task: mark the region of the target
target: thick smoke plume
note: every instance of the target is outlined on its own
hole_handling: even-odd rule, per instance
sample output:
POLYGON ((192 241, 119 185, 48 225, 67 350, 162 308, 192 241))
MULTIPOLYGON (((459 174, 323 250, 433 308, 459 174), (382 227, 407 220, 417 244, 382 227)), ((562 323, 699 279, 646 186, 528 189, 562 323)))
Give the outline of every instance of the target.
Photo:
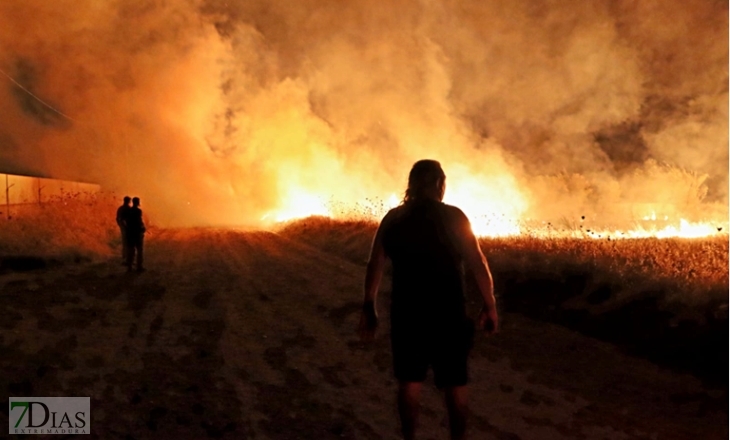
POLYGON ((169 0, 10 0, 0 3, 0 69, 8 75, 0 75, 0 171, 93 181, 118 192, 141 196, 148 213, 164 224, 255 224, 268 213, 305 201, 312 195, 351 203, 402 193, 410 164, 423 157, 442 161, 455 202, 475 199, 496 213, 523 218, 601 218, 629 223, 649 213, 693 219, 727 219, 728 157, 728 2, 671 0, 537 1, 426 0, 373 3, 369 1, 169 0))

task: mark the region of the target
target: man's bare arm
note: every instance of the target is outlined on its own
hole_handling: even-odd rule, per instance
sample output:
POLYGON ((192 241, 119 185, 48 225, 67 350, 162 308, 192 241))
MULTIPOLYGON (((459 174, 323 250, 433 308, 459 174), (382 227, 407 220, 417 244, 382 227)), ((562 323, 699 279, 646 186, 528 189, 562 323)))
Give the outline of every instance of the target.
POLYGON ((382 222, 373 241, 365 278, 363 306, 359 327, 360 336, 364 340, 371 340, 374 336, 377 323, 376 301, 380 284, 384 270, 386 256, 382 241, 382 222))
POLYGON ((479 315, 478 322, 479 327, 484 329, 491 333, 497 332, 498 328, 498 318, 495 298, 494 293, 493 279, 486 258, 482 252, 477 239, 471 230, 467 220, 462 236, 462 249, 464 260, 468 269, 472 272, 475 278, 477 285, 484 300, 484 307, 479 315))
POLYGON ((477 241, 474 237, 469 241, 471 242, 468 246, 466 262, 469 268, 475 276, 477 283, 486 305, 490 309, 496 308, 496 303, 494 295, 493 279, 489 269, 487 261, 480 248, 477 241))

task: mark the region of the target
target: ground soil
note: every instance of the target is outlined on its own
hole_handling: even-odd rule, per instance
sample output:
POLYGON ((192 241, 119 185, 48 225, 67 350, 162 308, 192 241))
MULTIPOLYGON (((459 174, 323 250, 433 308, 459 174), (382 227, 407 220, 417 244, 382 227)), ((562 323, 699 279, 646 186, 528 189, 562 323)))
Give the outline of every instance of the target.
MULTIPOLYGON (((91 437, 105 439, 397 439, 398 431, 388 332, 387 282, 378 305, 382 324, 375 343, 364 346, 354 334, 360 310, 364 266, 274 233, 203 229, 170 229, 148 234, 146 247, 147 273, 127 273, 116 258, 0 274, 0 387, 9 396, 91 396, 91 437)), ((687 373, 672 370, 571 329, 513 312, 504 312, 500 334, 490 337, 478 335, 471 358, 470 437, 476 439, 728 439, 728 387, 710 385, 687 373)), ((444 439, 449 437, 440 393, 430 384, 422 397, 421 439, 444 439)), ((0 425, 7 423, 8 407, 1 406, 0 425)))

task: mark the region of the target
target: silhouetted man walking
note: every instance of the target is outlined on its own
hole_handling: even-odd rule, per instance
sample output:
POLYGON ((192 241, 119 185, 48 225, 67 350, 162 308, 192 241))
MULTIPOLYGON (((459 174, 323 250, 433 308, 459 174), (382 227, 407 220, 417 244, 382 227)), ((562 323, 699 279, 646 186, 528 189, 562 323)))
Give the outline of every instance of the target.
POLYGON ((126 265, 131 272, 135 254, 137 258, 137 271, 144 271, 143 260, 143 250, 144 234, 146 230, 143 220, 142 211, 139 207, 141 200, 137 197, 132 198, 132 206, 126 213, 125 221, 128 249, 126 265))
POLYGON ((463 264, 467 266, 474 275, 484 300, 484 306, 478 317, 478 327, 490 334, 497 332, 498 320, 491 273, 467 218, 461 210, 441 202, 445 189, 445 175, 439 163, 432 160, 423 160, 415 163, 409 175, 408 186, 403 203, 388 212, 381 222, 373 242, 365 282, 365 295, 359 330, 363 340, 372 340, 378 321, 375 303, 387 256, 392 262, 391 341, 395 376, 399 382, 398 405, 403 436, 406 440, 414 439, 418 419, 420 390, 430 366, 433 370, 435 385, 445 391, 445 400, 449 415, 451 439, 464 439, 466 434, 467 392, 467 359, 473 343, 474 323, 466 316, 463 282, 463 264))
POLYGON ((125 221, 125 217, 127 212, 131 207, 130 206, 131 199, 129 196, 125 196, 123 200, 123 204, 117 209, 116 216, 116 222, 120 228, 120 232, 122 245, 122 263, 125 264, 127 263, 127 258, 128 250, 125 221))

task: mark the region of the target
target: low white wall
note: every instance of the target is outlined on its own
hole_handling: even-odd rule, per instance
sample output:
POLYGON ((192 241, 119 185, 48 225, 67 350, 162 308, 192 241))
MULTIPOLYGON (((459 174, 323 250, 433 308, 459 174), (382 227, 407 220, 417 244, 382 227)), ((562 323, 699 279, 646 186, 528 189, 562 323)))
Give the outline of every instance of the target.
POLYGON ((84 198, 97 193, 100 191, 100 185, 87 183, 61 180, 8 174, 4 174, 0 173, 0 204, 4 206, 8 204, 13 205, 34 203, 36 204, 49 202, 62 198, 71 196, 84 198))

